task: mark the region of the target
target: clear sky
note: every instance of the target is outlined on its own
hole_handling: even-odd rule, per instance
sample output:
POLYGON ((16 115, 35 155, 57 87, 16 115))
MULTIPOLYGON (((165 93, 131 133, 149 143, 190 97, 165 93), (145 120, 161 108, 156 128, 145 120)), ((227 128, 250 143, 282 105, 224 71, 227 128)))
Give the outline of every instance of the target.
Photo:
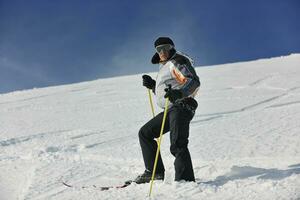
POLYGON ((24 89, 92 80, 100 78, 157 71, 157 66, 150 63, 151 58, 154 53, 153 42, 158 36, 170 36, 174 41, 177 49, 190 55, 195 61, 196 66, 210 65, 244 61, 290 54, 291 53, 300 53, 300 0, 167 0, 161 1, 95 0, 0 0, 0 93, 24 89))

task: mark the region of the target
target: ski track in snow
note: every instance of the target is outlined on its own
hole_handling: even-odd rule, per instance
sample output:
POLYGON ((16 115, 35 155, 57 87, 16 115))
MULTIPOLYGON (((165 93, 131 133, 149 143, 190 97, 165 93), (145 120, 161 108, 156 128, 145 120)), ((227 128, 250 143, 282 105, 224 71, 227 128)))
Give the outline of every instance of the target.
MULTIPOLYGON (((133 184, 123 189, 115 189, 100 191, 92 187, 82 189, 81 186, 103 186, 120 185, 125 181, 133 178, 143 171, 143 163, 137 136, 138 130, 151 116, 148 100, 147 92, 137 83, 141 81, 140 75, 132 75, 69 85, 15 92, 0 95, 1 126, 0 131, 0 200, 26 199, 26 200, 49 199, 146 199, 149 191, 149 184, 137 185, 133 184), (73 189, 62 185, 62 180, 75 185, 73 189)), ((300 54, 283 57, 209 67, 197 68, 202 84, 197 100, 199 107, 191 124, 190 148, 197 183, 182 183, 174 182, 173 158, 169 151, 169 133, 163 137, 161 151, 166 169, 165 182, 158 181, 154 183, 152 199, 290 199, 300 199, 300 139, 299 135, 300 125, 300 86, 299 75, 300 54)), ((156 114, 160 110, 155 106, 156 114)), ((156 72, 149 75, 155 76, 156 72)))

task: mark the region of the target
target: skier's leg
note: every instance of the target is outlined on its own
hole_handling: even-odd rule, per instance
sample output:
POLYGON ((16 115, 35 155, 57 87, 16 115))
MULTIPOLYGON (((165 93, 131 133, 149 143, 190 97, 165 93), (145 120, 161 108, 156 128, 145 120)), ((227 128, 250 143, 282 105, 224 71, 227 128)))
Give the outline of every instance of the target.
POLYGON ((175 168, 175 181, 185 180, 188 181, 195 181, 192 163, 190 154, 188 148, 189 126, 190 122, 194 115, 191 111, 186 109, 179 105, 176 105, 171 108, 169 115, 170 131, 171 148, 170 149, 171 153, 175 156, 175 160, 174 164, 175 168))
MULTIPOLYGON (((146 170, 148 170, 152 172, 156 153, 157 149, 157 142, 153 139, 159 137, 163 116, 163 111, 153 118, 142 127, 139 132, 139 139, 142 151, 142 153, 146 170)), ((157 174, 162 173, 164 173, 164 166, 161 157, 161 155, 159 154, 156 171, 157 174)), ((169 124, 167 119, 165 125, 164 129, 164 133, 168 132, 169 130, 169 124)))

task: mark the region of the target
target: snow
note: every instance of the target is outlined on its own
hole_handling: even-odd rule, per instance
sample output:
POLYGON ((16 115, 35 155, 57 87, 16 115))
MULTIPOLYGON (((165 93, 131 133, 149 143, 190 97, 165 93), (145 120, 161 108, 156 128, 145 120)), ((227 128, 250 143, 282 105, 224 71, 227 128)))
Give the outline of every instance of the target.
MULTIPOLYGON (((104 186, 117 185, 135 177, 144 170, 137 134, 141 126, 151 118, 151 111, 146 90, 141 85, 141 74, 96 80, 82 83, 14 92, 0 95, 0 200, 75 199, 147 199, 150 184, 139 185, 133 184, 123 189, 113 189, 106 191, 100 191, 91 187, 82 190, 81 186, 104 186), (73 189, 62 185, 62 180, 75 185, 73 189)), ((300 53, 287 56, 253 61, 196 68, 202 84, 197 99, 199 107, 191 125, 189 146, 197 179, 196 183, 174 182, 173 158, 169 151, 169 134, 164 135, 161 148, 166 170, 165 180, 154 182, 152 199, 184 200, 189 199, 300 199, 300 78, 300 53)), ((161 111, 158 107, 154 107, 156 113, 161 111)), ((149 74, 155 76, 155 72, 149 74)))

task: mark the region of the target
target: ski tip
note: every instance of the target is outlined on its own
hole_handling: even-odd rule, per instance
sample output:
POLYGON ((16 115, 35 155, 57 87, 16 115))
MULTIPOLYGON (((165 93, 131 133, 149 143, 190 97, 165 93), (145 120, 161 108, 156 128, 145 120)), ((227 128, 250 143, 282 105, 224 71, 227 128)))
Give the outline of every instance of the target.
MULTIPOLYGON (((97 189, 101 191, 104 191, 109 190, 114 188, 118 189, 127 187, 128 186, 132 183, 134 182, 130 180, 128 181, 126 181, 123 185, 113 186, 107 186, 103 187, 95 185, 85 186, 78 187, 79 188, 83 189, 92 188, 97 189)), ((77 186, 72 185, 67 183, 63 181, 62 180, 62 184, 67 187, 72 188, 76 187, 77 188, 77 186)))

